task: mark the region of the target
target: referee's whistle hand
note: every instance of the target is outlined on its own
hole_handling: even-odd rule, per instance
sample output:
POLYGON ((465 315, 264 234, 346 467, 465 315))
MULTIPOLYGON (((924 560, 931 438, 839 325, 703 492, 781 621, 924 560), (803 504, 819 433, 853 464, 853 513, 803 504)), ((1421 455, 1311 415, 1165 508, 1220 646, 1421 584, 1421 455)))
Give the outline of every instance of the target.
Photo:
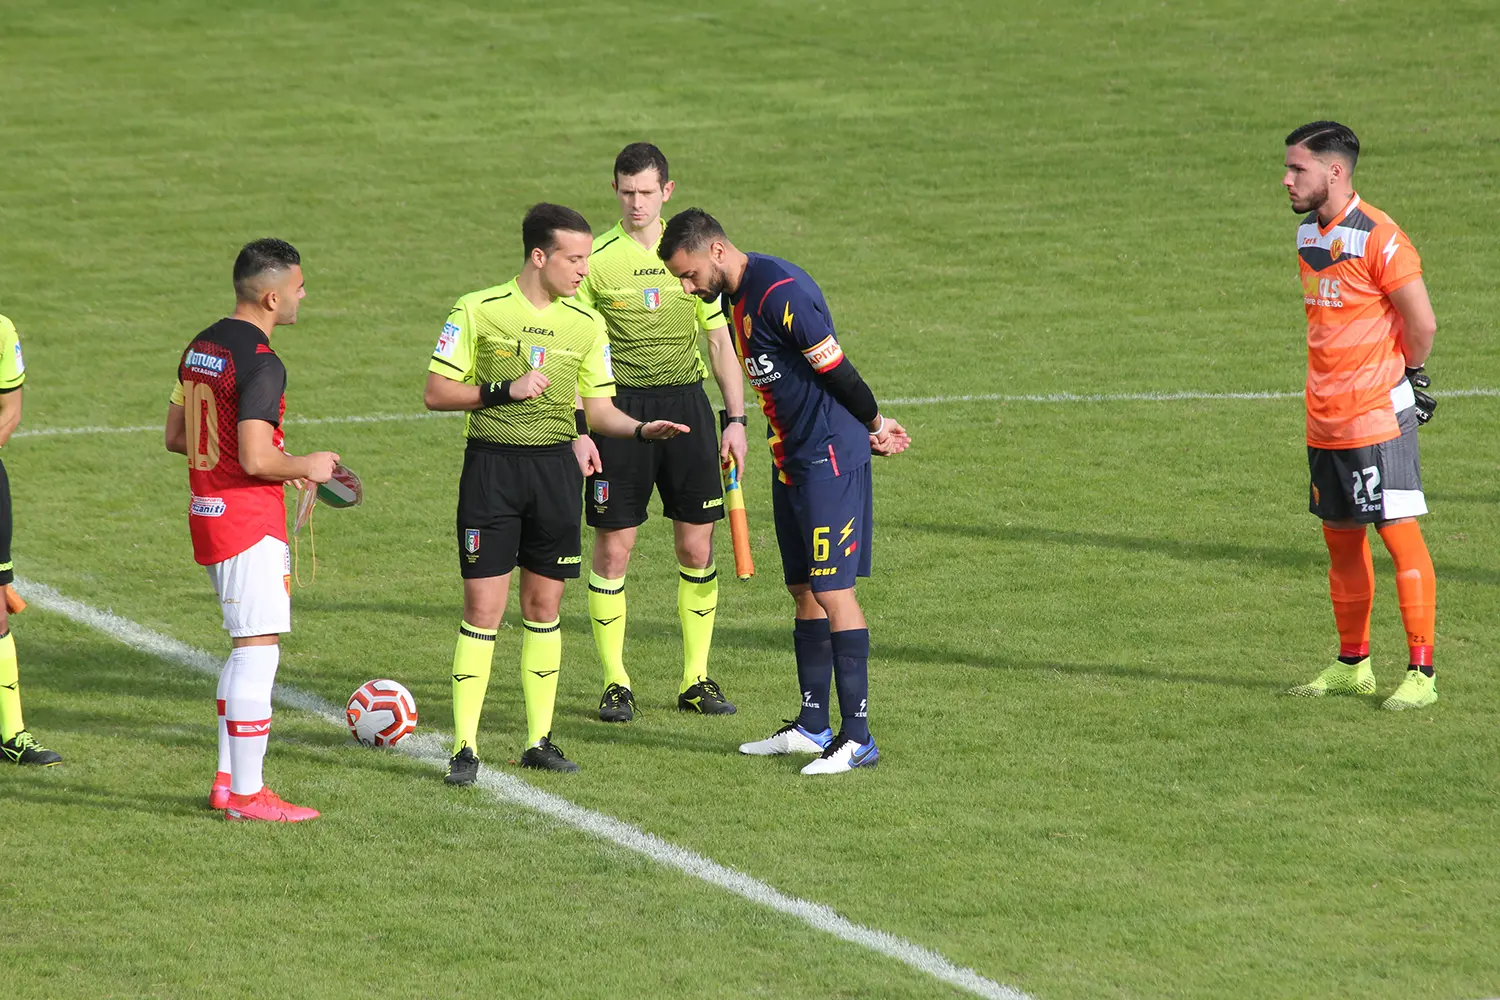
POLYGON ((640 431, 641 437, 650 440, 665 440, 683 434, 690 433, 690 426, 665 420, 655 420, 643 424, 640 431))
POLYGON ((550 381, 538 368, 528 372, 520 378, 512 381, 509 391, 512 399, 518 401, 534 398, 544 393, 550 385, 550 381))

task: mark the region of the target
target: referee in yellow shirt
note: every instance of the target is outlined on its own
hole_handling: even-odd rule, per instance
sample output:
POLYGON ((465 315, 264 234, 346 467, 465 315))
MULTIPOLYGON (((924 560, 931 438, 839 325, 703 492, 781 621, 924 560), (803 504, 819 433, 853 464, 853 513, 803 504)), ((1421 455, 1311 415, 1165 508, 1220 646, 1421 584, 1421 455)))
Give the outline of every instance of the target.
POLYGON ((599 454, 587 431, 644 441, 666 440, 689 431, 689 425, 665 420, 641 421, 616 410, 611 398, 616 393, 603 318, 570 298, 588 272, 592 237, 587 221, 572 209, 545 203, 532 207, 522 223, 525 265, 511 282, 461 296, 448 315, 430 363, 424 396, 429 410, 465 410, 467 444, 459 489, 457 524, 460 569, 464 582, 464 612, 452 670, 456 743, 445 781, 464 786, 478 779, 477 729, 512 570, 519 564, 522 620, 521 675, 529 731, 521 766, 556 771, 579 770, 550 739, 561 652, 559 610, 565 580, 579 576, 581 559, 580 510, 584 477, 599 468, 599 454))
POLYGON ((617 154, 612 183, 621 210, 621 222, 595 240, 588 274, 577 295, 605 317, 618 387, 616 406, 641 420, 665 419, 690 424, 699 432, 662 445, 595 436, 603 469, 589 478, 585 495, 587 522, 595 531, 589 587, 589 611, 605 684, 598 715, 606 722, 628 722, 635 715, 632 682, 624 667, 624 640, 627 616, 625 582, 630 556, 653 491, 660 493, 663 514, 672 520, 679 573, 678 612, 683 638, 683 666, 677 708, 703 714, 730 714, 736 710, 707 672, 718 598, 718 585, 713 553, 713 526, 725 514, 719 463, 730 458, 742 468, 746 453, 745 416, 742 376, 720 304, 709 304, 685 293, 655 254, 664 228, 660 211, 674 190, 666 158, 655 145, 634 142, 617 154), (698 349, 700 333, 706 338, 713 373, 719 385, 729 421, 717 450, 712 432, 713 412, 702 385, 707 373, 698 349))
MULTIPOLYGON (((8 475, 0 462, 0 761, 21 765, 51 766, 62 762, 61 755, 39 744, 26 729, 22 716, 15 641, 10 631, 8 610, 3 597, 13 578, 13 563, 11 555, 12 514, 8 475)), ((22 414, 22 386, 25 380, 25 365, 17 331, 9 319, 0 314, 0 445, 4 445, 19 425, 22 414)))

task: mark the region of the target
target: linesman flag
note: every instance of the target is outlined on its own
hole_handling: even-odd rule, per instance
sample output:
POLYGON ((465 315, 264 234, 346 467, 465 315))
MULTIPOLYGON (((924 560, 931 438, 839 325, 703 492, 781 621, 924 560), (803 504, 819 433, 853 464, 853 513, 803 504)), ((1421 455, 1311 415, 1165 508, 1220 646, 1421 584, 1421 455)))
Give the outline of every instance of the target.
MULTIPOLYGON (((721 472, 724 491, 725 507, 729 521, 737 578, 742 581, 750 579, 755 571, 749 536, 747 515, 740 481, 741 471, 731 456, 722 463, 721 472)), ((721 433, 727 426, 727 411, 720 410, 721 433)))

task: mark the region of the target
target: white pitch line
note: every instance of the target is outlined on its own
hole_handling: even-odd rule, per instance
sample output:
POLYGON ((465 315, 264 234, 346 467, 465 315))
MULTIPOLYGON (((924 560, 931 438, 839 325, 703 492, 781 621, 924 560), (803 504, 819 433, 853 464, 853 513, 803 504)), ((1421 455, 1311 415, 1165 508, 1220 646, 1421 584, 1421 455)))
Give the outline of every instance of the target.
MULTIPOLYGON (((887 398, 881 401, 891 406, 920 406, 983 402, 1018 403, 1085 403, 1280 400, 1303 397, 1302 391, 1205 392, 1190 391, 1086 394, 1064 392, 1037 394, 968 394, 939 396, 887 398)), ((460 411, 421 411, 317 418, 287 417, 287 425, 361 424, 418 421, 429 419, 462 416, 460 411)), ((12 438, 127 434, 162 431, 162 425, 140 425, 117 427, 96 425, 92 426, 28 428, 15 431, 12 438)), ((1472 388, 1440 391, 1437 398, 1500 397, 1500 389, 1472 388)))
MULTIPOLYGON (((487 768, 480 773, 478 784, 498 799, 528 808, 583 832, 645 856, 662 865, 724 889, 754 903, 798 919, 813 928, 891 958, 915 970, 988 1000, 1033 1000, 1029 995, 956 965, 938 953, 894 935, 854 923, 827 906, 787 895, 759 880, 602 813, 591 810, 499 771, 487 768)), ((97 630, 141 652, 216 677, 224 660, 132 621, 65 596, 49 586, 17 576, 15 586, 31 604, 97 630)), ((278 683, 273 698, 284 706, 307 712, 343 729, 346 723, 338 707, 311 693, 278 683)), ((450 739, 439 732, 403 740, 398 750, 435 768, 446 768, 450 739)))

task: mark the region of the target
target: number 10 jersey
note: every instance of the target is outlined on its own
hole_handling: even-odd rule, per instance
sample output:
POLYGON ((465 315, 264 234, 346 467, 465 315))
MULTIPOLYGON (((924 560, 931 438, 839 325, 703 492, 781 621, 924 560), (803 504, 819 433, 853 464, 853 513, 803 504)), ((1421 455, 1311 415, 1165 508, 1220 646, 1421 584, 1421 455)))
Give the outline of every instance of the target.
POLYGON ((264 333, 252 323, 226 317, 199 334, 186 348, 178 366, 178 382, 170 401, 184 407, 191 496, 189 522, 196 562, 205 566, 221 562, 250 548, 266 536, 287 541, 284 485, 248 475, 240 464, 238 426, 244 420, 264 420, 273 426, 273 446, 283 448, 286 370, 264 333))

